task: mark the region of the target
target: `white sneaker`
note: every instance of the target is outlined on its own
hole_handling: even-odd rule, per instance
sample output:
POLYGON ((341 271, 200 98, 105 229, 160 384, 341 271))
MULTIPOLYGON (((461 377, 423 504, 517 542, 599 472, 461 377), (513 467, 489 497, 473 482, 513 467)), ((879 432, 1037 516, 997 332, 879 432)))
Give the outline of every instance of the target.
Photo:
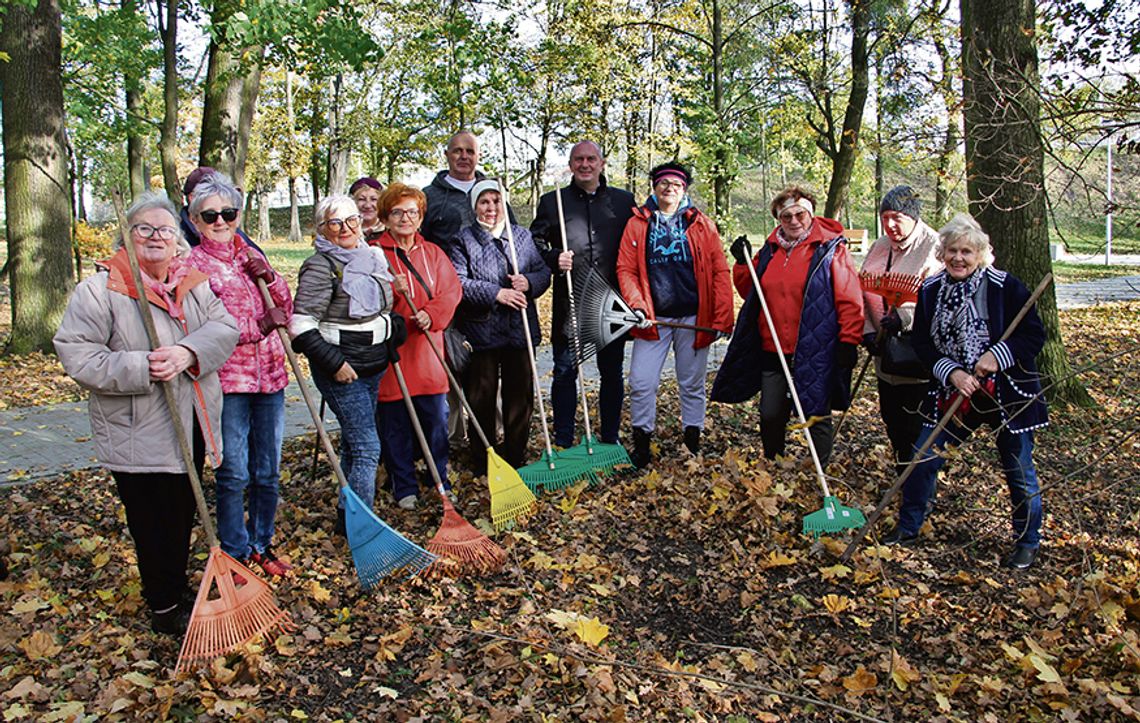
POLYGON ((399 499, 397 502, 398 507, 404 510, 416 510, 418 503, 418 497, 415 495, 409 495, 399 499))

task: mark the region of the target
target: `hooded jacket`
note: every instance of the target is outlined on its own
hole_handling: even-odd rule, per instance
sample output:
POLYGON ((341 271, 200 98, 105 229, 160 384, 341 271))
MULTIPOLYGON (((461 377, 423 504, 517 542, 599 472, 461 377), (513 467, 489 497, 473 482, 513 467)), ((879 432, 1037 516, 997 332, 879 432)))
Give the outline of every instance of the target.
MULTIPOLYGON (((733 310, 731 280, 719 234, 710 218, 691 205, 682 211, 697 284, 698 298, 697 325, 713 328, 726 334, 731 333, 733 322, 733 310)), ((654 210, 647 204, 635 209, 623 233, 618 254, 617 273, 621 295, 630 307, 643 310, 650 320, 656 319, 649 282, 647 237, 654 210)), ((634 329, 629 333, 636 338, 656 341, 660 336, 654 326, 647 329, 634 329)), ((709 346, 715 339, 715 335, 705 332, 696 332, 693 348, 699 349, 709 346)))
MULTIPOLYGON (((110 470, 133 473, 183 473, 187 472, 161 385, 150 380, 148 355, 151 347, 140 314, 125 250, 119 252, 75 288, 53 342, 66 373, 91 392, 88 408, 97 458, 110 470)), ((181 345, 194 352, 196 364, 170 382, 173 387, 184 429, 191 430, 196 416, 206 444, 206 451, 215 467, 221 462, 221 417, 222 393, 217 372, 233 351, 239 335, 235 321, 211 290, 205 275, 192 269, 175 291, 184 319, 172 318, 163 300, 147 290, 161 345, 181 345)))

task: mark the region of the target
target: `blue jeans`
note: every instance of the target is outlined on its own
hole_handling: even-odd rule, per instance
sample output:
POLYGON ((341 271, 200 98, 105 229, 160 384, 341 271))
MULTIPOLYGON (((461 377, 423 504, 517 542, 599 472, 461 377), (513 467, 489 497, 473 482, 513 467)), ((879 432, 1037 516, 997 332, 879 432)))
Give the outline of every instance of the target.
POLYGON ((216 472, 217 524, 221 547, 228 554, 239 559, 247 557, 251 548, 258 553, 263 552, 272 542, 278 497, 279 468, 284 427, 284 391, 272 393, 233 393, 224 395, 221 421, 223 445, 223 462, 216 472), (248 494, 248 520, 245 513, 245 498, 248 494))
MULTIPOLYGON (((551 397, 553 410, 554 444, 564 448, 573 446, 576 414, 579 404, 577 381, 578 377, 573 346, 563 335, 556 335, 552 342, 554 365, 551 397)), ((624 350, 628 335, 619 338, 597 352, 596 359, 600 380, 599 405, 600 428, 592 430, 603 443, 617 443, 625 392, 623 374, 624 350)))
MULTIPOLYGON (((368 508, 372 507, 375 494, 375 480, 381 452, 381 446, 376 427, 375 414, 379 383, 382 373, 360 377, 350 383, 344 385, 314 366, 312 370, 313 381, 336 416, 341 428, 340 458, 342 469, 350 487, 368 508)), ((343 509, 343 499, 338 499, 338 506, 343 509)))
MULTIPOLYGON (((1017 546, 1032 548, 1039 547, 1042 510, 1039 483, 1032 458, 1033 444, 1033 432, 1012 433, 1005 427, 997 434, 997 448, 1011 498, 1013 535, 1017 546)), ((921 527, 927 510, 927 504, 934 492, 938 472, 945 463, 945 459, 928 452, 905 483, 899 517, 898 529, 908 535, 917 533, 921 527)), ((951 423, 936 439, 932 449, 963 442, 983 423, 997 428, 1001 422, 998 413, 982 415, 971 410, 961 423, 951 423)), ((921 448, 934 430, 925 426, 915 444, 915 453, 921 448)))
MULTIPOLYGON (((391 402, 379 402, 376 413, 376 423, 381 441, 383 462, 391 482, 394 499, 398 501, 407 496, 418 494, 418 485, 415 476, 414 460, 422 455, 404 401, 400 400, 391 402)), ((418 395, 411 398, 445 491, 450 489, 447 474, 448 452, 448 407, 445 393, 431 395, 418 395)))

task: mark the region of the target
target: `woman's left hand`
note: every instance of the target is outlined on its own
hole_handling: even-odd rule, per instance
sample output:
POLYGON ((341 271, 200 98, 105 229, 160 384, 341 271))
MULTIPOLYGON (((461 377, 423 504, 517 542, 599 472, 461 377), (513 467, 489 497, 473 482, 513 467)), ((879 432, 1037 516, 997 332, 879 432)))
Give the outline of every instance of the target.
POLYGON ((427 312, 421 309, 416 312, 413 318, 418 327, 425 332, 429 330, 431 326, 431 317, 427 312))
POLYGON ((178 345, 159 347, 148 354, 150 376, 153 381, 162 382, 169 381, 194 365, 196 359, 194 353, 188 348, 178 345))
POLYGON ((525 293, 529 290, 530 286, 528 279, 522 274, 508 275, 511 282, 511 287, 515 290, 525 293))
POLYGON ((985 351, 978 360, 974 369, 974 375, 979 378, 983 378, 999 371, 999 365, 995 355, 990 351, 985 351))

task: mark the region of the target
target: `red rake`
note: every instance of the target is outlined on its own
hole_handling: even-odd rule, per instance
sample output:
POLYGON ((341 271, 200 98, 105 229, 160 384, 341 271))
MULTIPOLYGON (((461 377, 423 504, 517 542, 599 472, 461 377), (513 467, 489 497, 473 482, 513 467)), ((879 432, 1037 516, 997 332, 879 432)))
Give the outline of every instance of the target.
MULTIPOLYGON (((503 549, 460 516, 447 496, 440 476, 411 399, 399 361, 393 361, 392 365, 414 431, 423 454, 424 460, 434 480, 444 511, 440 529, 426 545, 428 551, 449 561, 447 568, 460 572, 479 573, 491 573, 499 571, 506 562, 506 554, 503 549)), ((425 574, 438 574, 450 571, 436 562, 427 570, 425 574)))
MULTIPOLYGON (((279 608, 273 598, 271 587, 246 567, 221 550, 202 490, 186 430, 179 413, 171 381, 161 385, 193 491, 201 521, 210 550, 206 566, 175 669, 175 676, 194 660, 209 659, 230 651, 275 628, 286 631, 294 628, 287 612, 279 608), (240 587, 234 583, 235 573, 246 581, 240 587)), ((141 316, 151 349, 157 349, 161 344, 141 275, 135 247, 128 235, 126 220, 123 213, 121 195, 116 189, 112 194, 115 209, 119 218, 141 316)))

